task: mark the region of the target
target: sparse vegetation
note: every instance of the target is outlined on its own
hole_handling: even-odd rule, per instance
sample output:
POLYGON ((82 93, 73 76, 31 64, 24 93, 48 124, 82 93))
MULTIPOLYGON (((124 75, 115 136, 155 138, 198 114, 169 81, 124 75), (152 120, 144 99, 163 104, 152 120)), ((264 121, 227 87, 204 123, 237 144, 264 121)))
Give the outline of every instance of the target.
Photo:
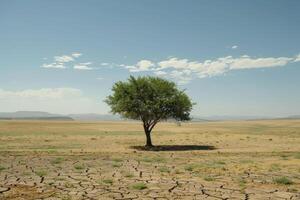
POLYGON ((237 181, 240 187, 243 189, 246 187, 246 183, 247 183, 245 179, 240 177, 236 179, 238 180, 237 181))
POLYGON ((112 161, 117 162, 122 162, 124 160, 120 158, 113 158, 112 161))
POLYGON ((274 182, 278 184, 289 185, 293 184, 293 181, 286 177, 277 177, 279 178, 274 178, 274 182))
POLYGON ((69 182, 65 182, 64 186, 67 188, 75 188, 74 184, 73 184, 69 182))
POLYGON ((58 157, 54 159, 50 162, 53 164, 61 164, 62 163, 64 159, 60 157, 58 157))
POLYGON ((203 178, 205 179, 203 180, 208 181, 215 181, 215 178, 211 176, 207 176, 203 178))
POLYGON ((281 154, 283 155, 280 155, 282 159, 287 160, 288 160, 289 156, 285 154, 281 154))
POLYGON ((239 162, 242 164, 250 164, 255 162, 252 160, 243 159, 239 162))
MULTIPOLYGON (((297 194, 299 186, 299 174, 300 164, 297 157, 299 152, 300 132, 300 121, 278 120, 274 121, 263 121, 191 123, 182 123, 182 127, 178 127, 173 123, 162 123, 157 126, 157 139, 162 146, 166 143, 170 150, 144 151, 130 148, 145 139, 140 130, 140 124, 133 122, 98 122, 92 123, 70 122, 62 122, 0 121, 0 165, 3 169, 0 174, 0 178, 4 181, 6 174, 8 183, 17 184, 22 183, 22 188, 27 186, 21 181, 26 180, 30 187, 25 189, 32 197, 26 199, 41 199, 34 192, 33 182, 37 182, 41 190, 46 192, 48 188, 58 187, 62 188, 53 197, 61 198, 69 195, 71 199, 81 198, 79 181, 83 187, 93 188, 94 184, 95 199, 101 192, 101 197, 109 199, 120 198, 119 193, 105 193, 104 189, 134 194, 143 194, 152 195, 153 190, 164 194, 172 200, 175 194, 180 193, 183 198, 193 194, 193 191, 202 185, 204 189, 209 185, 213 190, 217 189, 218 193, 211 193, 217 196, 226 195, 231 188, 236 188, 235 194, 242 196, 248 190, 255 189, 264 197, 276 198, 275 193, 284 192, 289 197, 297 194), (179 150, 172 147, 171 142, 177 145, 184 144, 214 144, 218 141, 216 149, 208 150, 202 147, 198 150, 179 150), (263 124, 267 135, 261 134, 261 130, 253 128, 258 123, 263 124), (57 152, 54 154, 47 151, 50 146, 56 147, 57 152), (273 194, 264 191, 266 186, 271 190, 279 190, 273 194), (220 188, 220 184, 232 185, 232 187, 220 188), (90 137, 97 137, 97 141, 92 141, 90 137), (250 140, 239 140, 248 136, 250 140), (13 141, 14 145, 8 144, 8 140, 13 141), (45 144, 45 138, 51 140, 45 144), (272 142, 265 142, 272 137, 272 142), (278 177, 273 179, 274 174, 278 177), (15 177, 20 178, 19 182, 15 177)), ((255 199, 255 194, 250 194, 249 197, 255 199)), ((23 195, 23 190, 18 187, 23 195)), ((17 191, 12 187, 11 191, 17 191)), ((4 195, 0 194, 0 199, 4 195)))
POLYGON ((125 172, 124 177, 129 178, 133 178, 134 176, 134 174, 132 173, 128 173, 130 172, 126 173, 125 172))
POLYGON ((114 162, 116 163, 114 163, 111 165, 115 168, 118 168, 122 166, 122 164, 120 163, 114 162))
POLYGON ((300 159, 300 151, 298 154, 297 152, 294 156, 296 159, 300 159))
POLYGON ((146 162, 150 162, 148 163, 153 162, 155 161, 153 159, 148 157, 145 157, 141 159, 139 157, 138 161, 146 162))
POLYGON ((24 172, 23 171, 22 176, 29 176, 33 173, 29 172, 24 172))
POLYGON ((165 173, 170 173, 170 169, 168 167, 164 166, 163 166, 159 168, 159 171, 165 173))
POLYGON ((131 186, 132 189, 139 190, 143 190, 147 188, 147 185, 146 184, 141 182, 142 183, 136 183, 131 186))
POLYGON ((74 167, 76 170, 83 170, 84 168, 85 167, 81 164, 75 164, 74 167))
POLYGON ((69 196, 65 196, 61 198, 63 199, 61 200, 71 200, 73 199, 69 196))
POLYGON ((113 185, 111 184, 113 184, 113 180, 111 179, 105 179, 101 181, 105 184, 113 185))
POLYGON ((0 172, 6 169, 4 166, 0 166, 0 172))
POLYGON ((166 161, 166 159, 162 157, 153 157, 153 161, 159 163, 167 162, 166 161))
POLYGON ((187 171, 193 171, 198 167, 200 166, 196 164, 190 164, 184 167, 186 168, 183 168, 187 171))
POLYGON ((138 161, 139 161, 151 163, 153 162, 158 163, 162 163, 166 161, 166 159, 162 157, 144 157, 140 159, 139 157, 138 161))
POLYGON ((67 179, 63 177, 55 177, 54 180, 57 181, 65 181, 67 179))
POLYGON ((38 170, 40 171, 36 171, 35 174, 41 177, 48 175, 47 174, 47 172, 43 170, 38 170))
POLYGON ((280 165, 275 163, 276 164, 272 164, 270 167, 270 171, 280 171, 281 169, 280 165))
POLYGON ((175 169, 174 173, 175 171, 175 174, 182 174, 183 172, 178 169, 175 169))
POLYGON ((224 165, 227 164, 223 161, 214 161, 213 163, 217 165, 224 165))

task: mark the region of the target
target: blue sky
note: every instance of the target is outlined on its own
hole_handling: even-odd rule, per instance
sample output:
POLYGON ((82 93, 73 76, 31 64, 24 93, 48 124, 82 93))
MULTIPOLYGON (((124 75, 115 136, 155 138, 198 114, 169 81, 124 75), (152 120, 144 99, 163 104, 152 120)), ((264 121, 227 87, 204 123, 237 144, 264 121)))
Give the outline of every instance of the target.
POLYGON ((300 114, 300 95, 299 91, 300 81, 300 2, 295 0, 281 1, 170 1, 153 0, 107 1, 96 0, 74 1, 54 0, 48 1, 30 0, 24 1, 0 0, 0 112, 23 110, 40 110, 57 113, 107 113, 110 109, 102 102, 109 93, 114 82, 127 79, 129 75, 151 75, 164 77, 177 82, 180 88, 185 89, 196 104, 192 114, 201 116, 218 115, 236 115, 281 116, 300 114))

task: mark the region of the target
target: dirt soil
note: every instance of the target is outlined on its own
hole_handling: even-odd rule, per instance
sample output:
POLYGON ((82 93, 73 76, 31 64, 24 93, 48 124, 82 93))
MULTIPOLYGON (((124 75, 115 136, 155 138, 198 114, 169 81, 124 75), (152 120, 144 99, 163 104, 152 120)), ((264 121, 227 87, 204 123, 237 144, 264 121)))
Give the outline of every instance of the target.
POLYGON ((142 131, 141 124, 134 122, 56 122, 34 121, 0 121, 0 199, 6 200, 11 199, 25 200, 36 199, 62 199, 66 200, 77 199, 191 199, 242 199, 246 200, 255 199, 286 199, 295 200, 300 198, 300 120, 263 120, 257 121, 185 123, 180 126, 170 123, 160 124, 153 133, 153 143, 158 146, 150 151, 145 151, 142 147, 145 142, 145 137, 142 131))

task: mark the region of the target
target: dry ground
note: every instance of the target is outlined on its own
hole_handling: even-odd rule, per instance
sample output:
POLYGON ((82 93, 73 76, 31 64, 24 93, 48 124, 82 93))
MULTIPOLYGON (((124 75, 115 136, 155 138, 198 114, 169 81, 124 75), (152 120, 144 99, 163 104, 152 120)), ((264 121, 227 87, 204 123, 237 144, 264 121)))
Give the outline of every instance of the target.
POLYGON ((129 147, 136 145, 144 145, 145 139, 141 125, 135 122, 55 122, 33 121, 0 121, 0 199, 127 199, 273 199, 300 199, 300 120, 268 120, 263 121, 248 121, 193 123, 178 125, 171 123, 163 123, 156 127, 153 133, 153 142, 157 145, 171 145, 162 147, 162 151, 140 151, 129 147), (176 145, 195 145, 193 146, 174 146, 176 145))

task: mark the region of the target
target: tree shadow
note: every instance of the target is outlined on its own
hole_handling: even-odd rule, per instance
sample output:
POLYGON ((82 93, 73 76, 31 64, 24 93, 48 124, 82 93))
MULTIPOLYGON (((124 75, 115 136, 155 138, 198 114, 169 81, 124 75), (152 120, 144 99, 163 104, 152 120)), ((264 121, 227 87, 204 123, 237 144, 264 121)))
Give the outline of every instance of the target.
POLYGON ((217 149, 213 146, 207 145, 159 145, 157 146, 150 147, 140 146, 131 146, 131 148, 136 150, 143 151, 187 151, 204 150, 213 150, 217 149))

